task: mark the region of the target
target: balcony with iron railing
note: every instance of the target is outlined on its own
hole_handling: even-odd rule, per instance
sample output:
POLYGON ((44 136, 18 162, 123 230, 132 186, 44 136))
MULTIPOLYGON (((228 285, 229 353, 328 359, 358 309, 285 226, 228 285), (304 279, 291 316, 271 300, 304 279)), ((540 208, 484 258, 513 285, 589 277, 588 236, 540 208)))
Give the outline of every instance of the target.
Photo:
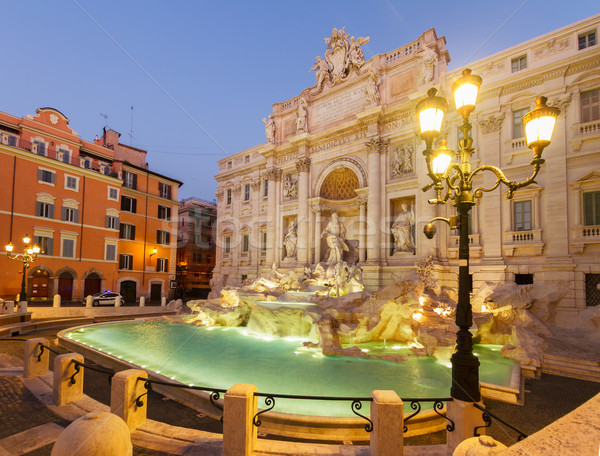
POLYGON ((571 246, 574 250, 575 253, 583 253, 586 246, 600 244, 600 225, 580 225, 571 228, 571 246))
POLYGON ((514 256, 515 254, 532 255, 538 256, 542 254, 545 244, 542 238, 542 229, 533 229, 529 230, 508 231, 503 234, 503 248, 506 256, 514 256))

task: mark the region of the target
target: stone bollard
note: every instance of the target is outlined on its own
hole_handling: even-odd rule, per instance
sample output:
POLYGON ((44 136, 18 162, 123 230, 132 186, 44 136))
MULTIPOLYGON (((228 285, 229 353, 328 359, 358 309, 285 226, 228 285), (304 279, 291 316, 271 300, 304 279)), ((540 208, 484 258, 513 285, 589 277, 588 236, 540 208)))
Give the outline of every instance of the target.
POLYGON ((143 380, 138 380, 139 377, 147 379, 147 374, 144 370, 136 369, 129 369, 115 374, 112 380, 111 387, 111 392, 110 411, 123 419, 131 432, 146 422, 147 414, 147 395, 141 397, 142 404, 138 407, 136 403, 136 399, 148 391, 145 387, 143 380))
POLYGON ((129 456, 133 455, 130 431, 122 419, 114 414, 96 411, 87 414, 71 423, 59 436, 52 449, 51 456, 71 456, 75 454, 83 456, 102 455, 110 455, 129 456))
POLYGON ((370 434, 370 456, 402 456, 403 452, 403 403, 395 391, 383 390, 376 390, 371 393, 372 400, 370 416, 373 423, 373 428, 370 434))
POLYGON ((161 305, 162 307, 166 307, 166 297, 162 296, 164 297, 161 297, 161 305))
POLYGON ((452 454, 452 456, 487 456, 497 454, 508 447, 497 441, 490 436, 482 435, 481 436, 469 438, 460 443, 452 454))
POLYGON ((92 296, 90 295, 89 294, 86 298, 86 307, 92 307, 92 296))
POLYGON ((121 307, 122 301, 121 303, 121 298, 118 296, 116 296, 115 299, 115 307, 121 307))
POLYGON ((141 307, 145 307, 145 297, 143 296, 141 296, 139 302, 139 306, 141 307))
POLYGON ((0 304, 0 314, 12 314, 14 311, 14 302, 12 301, 2 301, 0 304))
POLYGON ((66 353, 68 354, 57 355, 54 360, 53 371, 53 400, 55 405, 59 406, 79 400, 83 395, 84 371, 83 366, 79 366, 71 361, 77 361, 83 363, 84 359, 82 355, 75 353, 66 353), (71 383, 71 377, 75 374, 73 378, 75 383, 71 383))
POLYGON ((59 294, 55 294, 53 298, 53 306, 54 308, 58 308, 61 307, 61 297, 59 294))
POLYGON ((38 357, 42 348, 38 345, 41 343, 49 347, 49 341, 45 338, 33 338, 25 341, 24 354, 24 372, 23 374, 24 378, 34 378, 48 373, 49 367, 49 350, 44 349, 40 360, 38 362, 38 357))
POLYGON ((235 384, 226 392, 224 400, 223 419, 223 456, 252 456, 257 440, 257 429, 253 423, 253 418, 258 411, 256 398, 253 394, 258 391, 255 385, 243 384, 235 384))
POLYGON ((26 313, 27 311, 28 302, 26 301, 19 301, 17 304, 17 308, 16 313, 26 313))
MULTIPOLYGON (((451 454, 461 442, 474 436, 475 427, 486 425, 482 417, 483 412, 473 406, 474 402, 467 402, 455 399, 452 401, 447 401, 447 407, 446 416, 454 422, 455 428, 452 432, 447 431, 446 436, 448 452, 451 454)), ((485 428, 480 428, 479 433, 485 433, 485 428)), ((477 403, 483 407, 483 401, 477 403)))

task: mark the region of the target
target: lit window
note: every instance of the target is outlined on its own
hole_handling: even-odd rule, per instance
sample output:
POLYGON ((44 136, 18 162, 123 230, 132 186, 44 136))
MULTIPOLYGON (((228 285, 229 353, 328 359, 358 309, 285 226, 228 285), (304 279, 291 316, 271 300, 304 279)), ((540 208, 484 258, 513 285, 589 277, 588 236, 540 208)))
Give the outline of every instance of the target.
POLYGON ((512 72, 517 72, 523 70, 527 68, 527 58, 524 54, 523 56, 518 57, 511 60, 511 64, 512 72))
POLYGON ((593 31, 589 31, 579 35, 578 40, 578 44, 579 50, 582 50, 589 47, 593 46, 597 44, 596 32, 594 29, 593 31))
POLYGON ((597 89, 588 91, 584 92, 581 92, 580 98, 581 104, 581 122, 584 123, 600 120, 600 89, 597 89))
POLYGON ((532 222, 531 200, 524 201, 518 201, 514 203, 514 231, 527 231, 532 229, 532 222))
POLYGON ((50 184, 54 184, 56 181, 56 173, 53 172, 48 170, 42 169, 38 169, 38 181, 50 184))
POLYGON ((513 111, 513 115, 512 138, 516 139, 524 137, 525 135, 524 125, 522 119, 524 115, 528 112, 528 108, 524 108, 519 110, 513 111))
POLYGON ((600 190, 595 192, 587 192, 583 194, 583 205, 584 221, 584 225, 588 226, 595 225, 600 225, 600 190))

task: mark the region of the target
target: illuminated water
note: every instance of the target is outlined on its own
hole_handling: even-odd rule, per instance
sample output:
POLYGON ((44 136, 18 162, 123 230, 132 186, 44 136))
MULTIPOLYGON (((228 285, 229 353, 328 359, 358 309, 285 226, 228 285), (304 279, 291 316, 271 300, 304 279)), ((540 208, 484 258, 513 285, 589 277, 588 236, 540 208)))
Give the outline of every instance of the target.
MULTIPOLYGON (((92 326, 71 331, 67 337, 108 354, 161 374, 183 383, 226 389, 237 383, 255 384, 261 393, 270 393, 321 396, 369 397, 373 390, 395 390, 401 398, 448 397, 450 388, 451 376, 450 365, 427 357, 409 356, 406 362, 394 362, 373 358, 366 359, 341 356, 323 356, 320 350, 302 348, 302 339, 280 338, 250 333, 244 328, 222 327, 203 327, 169 323, 164 321, 139 321, 92 326)), ((475 351, 481 362, 480 381, 509 387, 514 362, 500 356, 498 352, 501 346, 476 346, 475 351)), ((349 403, 276 399, 276 410, 299 414, 329 416, 353 416, 349 403)), ((410 349, 393 343, 372 342, 358 346, 370 354, 409 355, 410 349)), ((368 415, 368 404, 364 404, 363 411, 368 415)))

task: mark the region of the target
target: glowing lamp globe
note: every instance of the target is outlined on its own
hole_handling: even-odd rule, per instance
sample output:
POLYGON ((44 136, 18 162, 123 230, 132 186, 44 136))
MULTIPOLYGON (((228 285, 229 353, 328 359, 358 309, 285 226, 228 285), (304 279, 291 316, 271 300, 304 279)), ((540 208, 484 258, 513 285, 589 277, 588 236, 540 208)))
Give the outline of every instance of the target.
POLYGON ((27 235, 25 235, 22 240, 23 240, 24 245, 25 244, 29 244, 31 242, 31 238, 27 235))
POLYGON ((452 160, 453 151, 447 148, 447 141, 442 139, 440 148, 436 152, 434 157, 432 160, 432 167, 434 174, 439 175, 445 174, 452 160))
POLYGON ((481 85, 482 81, 481 77, 471 74, 471 69, 466 69, 462 72, 462 76, 458 80, 453 83, 452 90, 454 97, 457 110, 463 117, 467 117, 474 110, 479 88, 481 85))
POLYGON ((10 243, 5 246, 5 250, 9 253, 11 253, 13 251, 14 247, 15 246, 11 243, 10 243))
POLYGON ((560 109, 555 107, 549 107, 546 105, 547 97, 539 97, 536 101, 536 108, 529 112, 523 116, 523 122, 525 126, 526 141, 529 148, 543 148, 550 144, 557 116, 560 114, 560 109))
POLYGON ((440 134, 442 122, 449 103, 442 97, 436 96, 437 90, 438 89, 432 88, 427 92, 428 97, 417 104, 417 111, 419 122, 421 136, 424 138, 428 137, 433 138, 440 134))

